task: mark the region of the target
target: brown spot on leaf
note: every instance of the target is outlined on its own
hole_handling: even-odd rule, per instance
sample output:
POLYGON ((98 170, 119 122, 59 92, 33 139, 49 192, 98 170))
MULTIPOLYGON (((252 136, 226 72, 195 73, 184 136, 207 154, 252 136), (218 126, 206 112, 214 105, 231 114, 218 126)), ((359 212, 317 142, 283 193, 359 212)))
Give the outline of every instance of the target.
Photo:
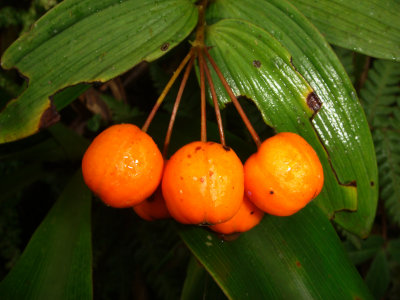
POLYGON ((315 93, 316 92, 312 92, 310 93, 309 93, 306 100, 307 104, 307 106, 315 112, 315 113, 321 108, 322 104, 321 100, 319 98, 315 93))
POLYGON ((50 106, 44 111, 40 119, 39 125, 39 129, 47 128, 48 127, 54 124, 60 120, 60 116, 57 111, 53 103, 51 102, 50 101, 50 106))
POLYGON ((370 184, 371 188, 372 187, 375 185, 374 181, 371 181, 370 184))
POLYGON ((252 63, 254 67, 259 68, 261 67, 261 62, 258 60, 253 60, 253 63, 252 63))
POLYGON ((167 51, 169 48, 170 44, 167 42, 163 44, 160 49, 162 50, 160 51, 167 51))
POLYGON ((301 267, 301 263, 298 261, 296 261, 296 266, 300 268, 301 267))

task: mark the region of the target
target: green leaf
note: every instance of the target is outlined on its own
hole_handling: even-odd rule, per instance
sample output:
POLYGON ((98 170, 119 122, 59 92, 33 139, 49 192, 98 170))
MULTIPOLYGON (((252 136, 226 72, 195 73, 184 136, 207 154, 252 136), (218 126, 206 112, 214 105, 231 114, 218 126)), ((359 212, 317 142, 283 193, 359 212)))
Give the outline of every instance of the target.
POLYGON ((167 0, 163 1, 153 0, 65 0, 36 22, 30 32, 22 36, 6 50, 2 58, 2 67, 7 68, 17 68, 25 77, 29 78, 29 85, 19 98, 9 102, 5 109, 0 113, 0 143, 11 141, 30 135, 55 122, 59 117, 49 97, 63 88, 83 82, 106 81, 128 70, 141 61, 151 61, 161 56, 181 42, 192 31, 197 21, 197 7, 188 0, 167 0))
POLYGON ((91 212, 91 195, 84 183, 80 171, 72 179, 68 184, 58 200, 33 235, 21 257, 7 276, 0 284, 0 299, 92 299, 92 280, 91 261, 92 257, 91 246, 91 225, 90 220, 91 212))
POLYGON ((361 241, 361 244, 359 248, 355 247, 348 242, 344 244, 348 255, 353 264, 358 265, 367 261, 373 258, 382 247, 384 243, 384 239, 380 236, 370 236, 368 239, 361 241))
POLYGON ((317 206, 311 205, 291 217, 278 217, 266 215, 260 224, 251 230, 239 236, 236 240, 230 241, 222 240, 215 234, 202 228, 191 226, 182 227, 180 231, 181 236, 189 248, 217 282, 229 299, 368 299, 372 298, 357 271, 348 259, 332 226, 317 206))
POLYGON ((366 276, 365 281, 370 290, 376 299, 382 299, 389 285, 390 281, 390 275, 388 262, 386 256, 385 250, 381 249, 374 258, 366 276))
POLYGON ((193 256, 189 262, 187 270, 187 275, 184 284, 180 300, 203 300, 210 299, 214 300, 221 299, 227 299, 220 289, 216 284, 212 278, 203 267, 193 256))
POLYGON ((325 184, 324 189, 316 201, 328 216, 344 228, 363 237, 367 236, 374 220, 377 202, 377 173, 376 160, 371 135, 363 112, 353 87, 348 77, 333 51, 312 24, 286 1, 276 0, 260 0, 238 1, 216 0, 211 5, 207 16, 210 23, 229 18, 246 20, 257 26, 241 26, 239 21, 226 20, 213 24, 207 32, 207 43, 211 46, 210 53, 216 60, 236 95, 245 95, 256 103, 264 118, 265 122, 277 131, 291 131, 300 133, 316 150, 324 166, 325 184), (306 99, 299 96, 293 97, 298 82, 298 72, 308 82, 322 103, 322 107, 313 115, 307 108, 306 99), (288 50, 280 48, 274 55, 268 48, 270 43, 276 44, 270 34, 288 50), (261 68, 257 68, 252 65, 253 60, 261 61, 261 68))
POLYGON ((90 86, 89 84, 78 84, 78 85, 66 88, 55 95, 54 95, 53 99, 55 107, 58 111, 65 107, 86 91, 90 86))
POLYGON ((294 0, 290 0, 321 32, 330 43, 375 57, 400 61, 400 3, 395 0, 387 0, 383 1, 375 0, 354 1, 338 0, 320 0, 316 1, 294 0))

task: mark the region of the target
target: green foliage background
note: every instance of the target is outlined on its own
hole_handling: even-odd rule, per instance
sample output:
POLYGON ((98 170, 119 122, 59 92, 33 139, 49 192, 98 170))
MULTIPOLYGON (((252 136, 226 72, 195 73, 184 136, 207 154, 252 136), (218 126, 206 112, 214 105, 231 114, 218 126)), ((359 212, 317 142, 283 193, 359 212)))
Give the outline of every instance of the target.
MULTIPOLYGON (((0 280, 4 278, 3 287, 12 280, 7 275, 19 260, 24 261, 22 254, 30 239, 57 199, 61 200, 68 191, 65 186, 74 175, 89 141, 100 130, 113 123, 130 122, 141 124, 148 112, 178 63, 187 51, 186 41, 153 63, 139 65, 105 85, 78 85, 55 96, 54 103, 61 112, 61 122, 33 136, 11 143, 0 145, 0 280), (69 103, 84 93, 84 97, 69 103)), ((367 23, 376 32, 376 38, 354 46, 355 37, 350 34, 360 29, 344 22, 339 24, 349 29, 330 30, 327 14, 352 13, 347 7, 340 8, 340 0, 333 8, 312 6, 309 1, 291 1, 326 36, 347 72, 364 109, 374 142, 379 172, 379 201, 377 215, 368 238, 362 239, 337 224, 336 229, 348 255, 376 299, 395 299, 400 293, 400 240, 398 236, 400 221, 400 90, 399 20, 393 22, 392 27, 386 29, 385 34, 379 34, 381 24, 367 23), (392 37, 388 43, 389 51, 384 51, 387 35, 392 37), (324 22, 317 16, 325 11, 324 22)), ((93 281, 93 295, 80 293, 81 298, 116 299, 194 299, 193 295, 206 299, 226 298, 214 281, 219 275, 207 268, 212 277, 195 260, 184 242, 194 236, 201 240, 202 231, 180 231, 176 224, 168 220, 151 223, 142 221, 129 210, 110 210, 95 198, 92 204, 91 238, 93 251, 83 253, 92 259, 92 266, 87 266, 83 273, 85 280, 93 281)), ((0 6, 0 54, 41 16, 59 2, 49 0, 4 1, 0 6)), ((200 124, 190 116, 197 114, 198 85, 195 76, 191 76, 185 92, 170 152, 195 138, 200 124)), ((255 150, 248 135, 237 119, 236 112, 229 106, 222 112, 229 144, 233 144, 243 159, 255 150)), ((15 70, 0 70, 0 109, 4 108, 8 101, 18 96, 26 87, 26 83, 15 70)), ((150 129, 150 134, 161 144, 177 87, 173 88, 150 129)), ((254 105, 246 99, 240 101, 263 139, 273 134, 254 105)), ((393 7, 382 7, 377 13, 387 12, 379 18, 390 20, 400 14, 397 1, 388 1, 393 7)), ((369 0, 369 6, 359 10, 358 23, 367 22, 369 10, 377 4, 369 0)), ((209 113, 209 137, 216 140, 214 117, 209 113)), ((69 239, 75 239, 66 232, 69 239)))

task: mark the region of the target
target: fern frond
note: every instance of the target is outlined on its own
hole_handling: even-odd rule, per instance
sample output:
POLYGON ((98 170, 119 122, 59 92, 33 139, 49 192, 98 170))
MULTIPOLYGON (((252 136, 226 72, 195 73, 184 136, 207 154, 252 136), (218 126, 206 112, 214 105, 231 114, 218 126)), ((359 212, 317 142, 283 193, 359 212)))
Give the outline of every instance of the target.
POLYGON ((360 93, 360 98, 362 99, 368 122, 372 128, 381 128, 390 127, 390 118, 393 116, 394 110, 399 109, 396 99, 400 93, 400 88, 399 84, 400 80, 400 64, 395 62, 380 60, 376 60, 373 65, 372 69, 368 73, 368 77, 366 82, 360 93))
POLYGON ((395 62, 380 60, 376 60, 368 74, 368 77, 363 88, 360 92, 360 97, 363 103, 367 118, 371 127, 375 146, 378 165, 380 186, 380 198, 384 203, 388 213, 396 224, 400 226, 400 125, 400 64, 395 62))

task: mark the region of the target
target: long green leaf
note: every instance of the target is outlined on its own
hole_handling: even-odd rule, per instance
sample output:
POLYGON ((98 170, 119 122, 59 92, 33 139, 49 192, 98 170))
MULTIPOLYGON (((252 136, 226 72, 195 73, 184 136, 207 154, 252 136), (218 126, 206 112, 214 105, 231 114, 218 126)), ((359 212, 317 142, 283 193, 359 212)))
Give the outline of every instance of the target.
MULTIPOLYGON (((92 276, 91 225, 90 221, 91 211, 91 193, 85 185, 80 171, 68 184, 58 200, 42 223, 35 232, 20 259, 4 280, 0 284, 0 299, 6 299, 88 299, 92 299, 92 276)), ((40 202, 40 199, 32 199, 40 202)))
POLYGON ((320 0, 316 1, 296 0, 290 0, 323 34, 330 43, 362 53, 379 58, 390 59, 400 61, 400 5, 399 1, 393 0, 387 0, 383 1, 377 0, 350 1, 346 0, 320 0))
POLYGON ((256 103, 267 124, 279 131, 287 130, 297 132, 306 138, 316 150, 324 166, 326 181, 325 187, 316 201, 326 214, 346 229, 364 237, 368 234, 374 219, 377 201, 377 168, 371 135, 364 114, 348 77, 333 51, 311 23, 286 1, 276 0, 259 0, 239 1, 215 0, 208 10, 208 23, 214 23, 207 32, 207 43, 213 47, 210 52, 221 68, 236 95, 245 95, 256 103), (322 107, 311 117, 304 106, 305 99, 294 98, 290 96, 293 82, 293 75, 283 71, 291 68, 288 59, 310 85, 322 103, 322 107), (285 57, 285 63, 277 64, 278 58, 265 53, 265 45, 271 38, 268 33, 278 40, 288 51, 279 50, 285 57), (243 26, 228 20, 217 22, 228 18, 247 20, 259 27, 243 26), (285 84, 276 79, 278 75, 287 76, 285 84), (224 28, 232 27, 236 34, 231 36, 226 29, 218 30, 224 28), (256 60, 261 62, 261 68, 257 68, 251 63, 256 60), (273 93, 266 93, 269 88, 273 93))
POLYGON ((317 206, 312 204, 293 216, 284 218, 266 215, 260 224, 252 230, 240 235, 235 241, 224 241, 212 232, 197 227, 182 227, 180 234, 186 244, 217 282, 225 293, 231 299, 372 299, 365 285, 354 266, 350 262, 342 247, 339 239, 330 223, 317 206))
POLYGON ((58 117, 57 112, 48 97, 66 87, 83 82, 106 81, 126 71, 142 61, 151 61, 161 56, 178 44, 192 31, 197 21, 197 7, 187 0, 66 0, 50 11, 33 25, 33 29, 11 45, 2 57, 2 67, 7 68, 16 67, 29 81, 29 86, 20 96, 9 103, 0 115, 0 143, 15 140, 32 134, 54 122, 58 117))

